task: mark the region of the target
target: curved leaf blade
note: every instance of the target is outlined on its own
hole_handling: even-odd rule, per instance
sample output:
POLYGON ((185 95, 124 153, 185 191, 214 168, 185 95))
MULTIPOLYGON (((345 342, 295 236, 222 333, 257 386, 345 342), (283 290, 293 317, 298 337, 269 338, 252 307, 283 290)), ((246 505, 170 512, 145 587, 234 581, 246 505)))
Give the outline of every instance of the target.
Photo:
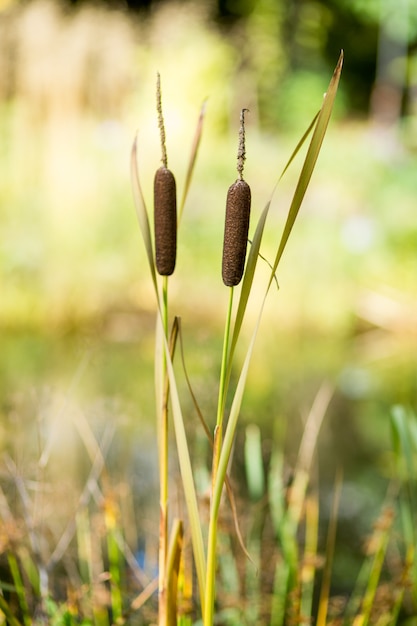
POLYGON ((137 161, 137 136, 136 136, 132 147, 131 156, 131 179, 134 202, 140 228, 146 251, 152 279, 155 291, 159 302, 156 276, 153 247, 147 209, 139 179, 137 161))
POLYGON ((190 186, 198 151, 201 139, 206 109, 206 99, 202 105, 200 111, 192 146, 189 163, 186 176, 183 194, 179 210, 178 218, 178 222, 180 222, 186 200, 190 186))
MULTIPOLYGON (((159 333, 164 345, 167 373, 169 381, 172 412, 181 476, 189 520, 190 524, 192 544, 200 593, 200 598, 202 609, 204 615, 204 606, 205 574, 206 568, 204 546, 193 473, 180 401, 169 345, 163 331, 159 333)), ((158 314, 159 326, 162 326, 162 317, 158 314)))
POLYGON ((337 91, 343 63, 343 52, 342 50, 327 91, 324 97, 322 106, 318 115, 312 138, 307 153, 293 197, 276 256, 268 287, 269 288, 272 282, 277 268, 285 248, 310 181, 325 135, 330 118, 337 91))

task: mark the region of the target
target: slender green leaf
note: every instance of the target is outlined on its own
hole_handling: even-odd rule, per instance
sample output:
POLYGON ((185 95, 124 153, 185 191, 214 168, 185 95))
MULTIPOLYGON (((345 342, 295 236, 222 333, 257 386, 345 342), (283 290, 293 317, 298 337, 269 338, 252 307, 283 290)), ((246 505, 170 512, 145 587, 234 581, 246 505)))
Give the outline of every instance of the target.
POLYGON ((314 127, 320 112, 318 112, 303 135, 290 157, 280 175, 268 201, 259 219, 251 245, 247 261, 240 294, 240 297, 236 314, 229 356, 229 377, 234 351, 238 341, 252 286, 256 267, 259 258, 263 258, 260 252, 260 248, 266 221, 274 194, 278 185, 314 127))
POLYGON ((300 579, 301 585, 300 616, 311 616, 313 604, 315 585, 315 578, 319 560, 317 551, 319 534, 319 510, 318 495, 306 497, 305 506, 305 544, 304 555, 300 579))
MULTIPOLYGON (((162 331, 160 333, 164 345, 168 378, 169 378, 172 411, 181 475, 190 525, 192 542, 200 595, 200 598, 203 614, 205 601, 204 595, 205 585, 205 560, 204 547, 195 486, 193 473, 179 396, 174 369, 167 340, 162 331)), ((162 325, 162 319, 158 316, 159 324, 162 325)))
POLYGON ((200 143, 202 134, 204 120, 206 108, 206 101, 204 101, 201 108, 193 141, 189 163, 186 176, 183 194, 182 199, 180 205, 178 217, 178 222, 180 222, 188 193, 192 178, 194 168, 200 143))
POLYGON ((26 592, 24 584, 22 579, 21 574, 16 556, 10 552, 8 555, 8 563, 14 584, 18 600, 19 608, 22 614, 24 625, 28 626, 32 623, 26 596, 26 592))
POLYGON ((234 352, 239 338, 241 328, 252 286, 261 243, 265 225, 270 206, 270 201, 268 201, 259 219, 254 235, 247 260, 245 272, 243 279, 240 293, 240 297, 236 314, 228 359, 228 364, 226 388, 230 377, 234 352))
POLYGON ((221 497, 222 490, 226 474, 234 439, 237 424, 241 406, 251 359, 253 352, 256 339, 259 328, 267 294, 265 294, 261 305, 261 309, 256 324, 247 352, 238 382, 235 392, 225 432, 224 439, 221 451, 216 479, 213 492, 212 514, 217 515, 221 497))
MULTIPOLYGON (((207 618, 211 617, 210 605, 213 600, 210 596, 214 582, 211 578, 215 574, 211 571, 214 561, 212 550, 215 543, 216 527, 222 493, 246 384, 249 367, 267 296, 277 267, 309 182, 325 133, 330 116, 339 80, 343 56, 341 55, 322 107, 318 116, 314 132, 300 176, 295 193, 269 282, 264 295, 257 320, 246 355, 234 395, 225 432, 213 487, 209 539, 208 557, 209 561, 207 580, 207 618)), ((242 309, 237 314, 228 361, 225 390, 227 390, 231 372, 233 352, 237 342, 244 313, 251 288, 264 226, 270 203, 268 203, 262 214, 255 233, 254 240, 248 260, 245 276, 247 282, 242 284, 242 309)))
POLYGON ((408 478, 413 479, 417 474, 414 461, 414 454, 417 448, 416 430, 416 423, 411 412, 408 412, 403 406, 397 405, 392 408, 391 415, 391 420, 393 437, 394 449, 397 455, 398 461, 403 461, 407 471, 408 478))
POLYGON ((326 557, 320 593, 319 608, 316 622, 317 626, 326 626, 329 602, 330 598, 331 576, 331 572, 335 551, 336 539, 337 521, 342 485, 342 472, 340 467, 335 478, 333 502, 327 535, 326 553, 326 557))
POLYGON ((361 612, 354 622, 355 626, 367 626, 370 620, 372 610, 375 605, 376 599, 376 595, 382 571, 383 564, 386 556, 390 534, 394 518, 393 510, 389 506, 383 513, 381 519, 375 529, 372 540, 375 544, 375 552, 368 578, 367 585, 363 598, 361 612))
POLYGON ((270 279, 269 286, 273 281, 277 267, 281 258, 294 224, 314 169, 329 122, 337 90, 342 68, 343 60, 343 51, 342 51, 322 104, 307 153, 291 204, 281 240, 278 249, 270 279))
POLYGON ((152 241, 148 215, 139 179, 137 161, 137 137, 135 137, 131 153, 131 181, 135 207, 141 232, 145 246, 152 279, 156 295, 159 301, 158 293, 155 266, 152 241))
MULTIPOLYGON (((281 257, 312 174, 324 137, 330 117, 342 68, 343 56, 342 51, 332 78, 321 109, 318 115, 312 138, 290 208, 289 213, 271 275, 261 306, 256 326, 247 353, 233 400, 224 440, 220 461, 223 470, 218 472, 216 487, 221 493, 221 486, 218 481, 225 476, 232 445, 235 430, 240 409, 249 366, 267 295, 281 257)), ((233 353, 237 342, 252 283, 266 218, 269 210, 270 202, 268 202, 260 218, 253 240, 248 260, 241 292, 241 299, 239 303, 231 344, 228 366, 228 373, 230 378, 233 353)), ((303 138, 307 136, 309 131, 307 131, 303 138)), ((296 151, 301 144, 302 140, 297 147, 296 151)))
POLYGON ((41 595, 40 584, 40 574, 39 569, 32 557, 29 550, 26 547, 22 546, 17 551, 23 571, 33 590, 36 595, 39 596, 41 595))
MULTIPOLYGON (((408 551, 415 553, 417 545, 417 536, 415 522, 417 511, 417 501, 415 483, 417 477, 415 464, 417 448, 414 433, 416 422, 413 412, 400 405, 395 405, 391 411, 391 425, 392 437, 396 466, 396 473, 400 484, 398 504, 404 538, 408 551)), ((411 577, 415 583, 417 577, 417 568, 415 560, 411 568, 411 577)), ((417 593, 414 593, 417 598, 417 593)))
MULTIPOLYGON (((175 319, 177 325, 180 339, 180 345, 181 357, 184 375, 187 385, 193 404, 203 428, 212 449, 213 449, 214 444, 212 435, 205 419, 198 404, 197 399, 193 390, 186 366, 185 359, 183 341, 181 329, 181 321, 179 317, 175 319)), ((248 559, 252 562, 254 562, 245 545, 239 524, 239 520, 234 496, 232 488, 227 476, 226 477, 226 487, 237 537, 242 550, 248 559)))
POLYGON ((285 560, 279 560, 275 569, 273 598, 271 604, 271 623, 275 626, 283 626, 285 623, 285 614, 286 602, 288 595, 289 579, 290 573, 288 565, 285 560))
POLYGON ((7 620, 7 624, 11 626, 22 626, 21 622, 15 617, 12 610, 7 602, 4 598, 0 592, 0 617, 4 616, 7 620))
POLYGON ((180 318, 176 318, 176 322, 178 327, 180 342, 180 350, 182 366, 185 379, 191 398, 193 404, 195 409, 204 431, 211 446, 213 449, 213 440, 211 432, 198 403, 197 399, 192 387, 191 382, 187 369, 185 359, 182 331, 180 318))
POLYGON ((167 626, 177 626, 178 607, 177 602, 179 573, 180 567, 180 562, 183 544, 183 525, 181 520, 175 519, 173 522, 167 558, 166 579, 167 599, 167 626))
MULTIPOLYGON (((335 98, 343 61, 343 53, 342 51, 332 78, 321 109, 317 117, 317 121, 291 206, 271 275, 260 309, 256 325, 247 352, 233 399, 222 448, 213 496, 213 506, 218 506, 230 456, 250 363, 268 292, 303 198, 314 168, 327 127, 335 98)), ((260 218, 255 234, 248 261, 248 265, 242 286, 243 297, 241 295, 243 312, 239 312, 240 302, 238 309, 230 350, 228 372, 231 372, 233 351, 237 341, 244 312, 252 283, 265 221, 268 213, 270 202, 268 202, 260 218)))

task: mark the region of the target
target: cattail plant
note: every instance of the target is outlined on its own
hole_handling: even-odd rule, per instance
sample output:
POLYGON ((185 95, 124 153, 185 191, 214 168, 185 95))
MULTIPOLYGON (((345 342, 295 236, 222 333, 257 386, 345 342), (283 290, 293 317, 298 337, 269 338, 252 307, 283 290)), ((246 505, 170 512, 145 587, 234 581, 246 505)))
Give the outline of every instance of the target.
POLYGON ((164 125, 162 113, 160 75, 157 75, 157 108, 162 150, 162 167, 156 172, 155 183, 154 227, 155 232, 154 247, 152 240, 149 216, 139 178, 137 158, 138 150, 138 137, 133 143, 131 157, 131 169, 133 196, 144 244, 157 303, 158 317, 155 352, 155 378, 160 484, 159 560, 158 589, 159 608, 158 626, 167 626, 176 620, 175 602, 172 597, 173 577, 177 576, 178 558, 171 559, 170 554, 176 554, 179 543, 178 523, 173 524, 170 546, 168 546, 168 403, 172 407, 172 411, 182 478, 189 483, 184 489, 190 522, 193 550, 199 584, 201 607, 204 608, 205 568, 205 559, 198 507, 186 437, 172 365, 174 349, 169 331, 168 316, 168 280, 175 267, 177 223, 181 218, 189 190, 201 138, 205 113, 205 102, 201 108, 194 137, 177 221, 175 191, 175 181, 167 166, 164 125), (160 286, 157 274, 163 275, 160 286))
MULTIPOLYGON (((167 288, 168 276, 175 268, 176 234, 176 220, 175 181, 168 171, 160 99, 160 86, 158 77, 158 109, 163 159, 163 165, 157 173, 155 187, 155 259, 153 255, 148 216, 139 181, 136 159, 137 142, 133 145, 131 165, 134 198, 146 250, 156 297, 158 321, 156 343, 156 353, 162 367, 154 369, 159 401, 160 495, 159 626, 167 626, 176 622, 175 593, 174 577, 179 575, 182 530, 174 540, 174 550, 168 556, 167 535, 168 503, 167 445, 168 441, 167 405, 169 396, 183 488, 186 504, 201 606, 201 614, 204 626, 212 626, 215 620, 217 555, 217 540, 220 507, 232 451, 250 364, 268 292, 275 279, 275 275, 310 181, 326 132, 337 90, 343 62, 342 52, 318 113, 299 142, 281 174, 281 179, 311 132, 311 138, 294 193, 261 303, 258 315, 235 388, 230 388, 232 379, 231 374, 236 365, 235 354, 252 287, 266 221, 275 187, 258 220, 247 260, 246 256, 251 200, 250 186, 242 179, 245 156, 244 108, 241 113, 237 170, 239 177, 229 190, 227 196, 222 269, 223 282, 230 287, 229 304, 226 317, 218 395, 216 425, 211 439, 213 449, 209 521, 207 532, 203 532, 203 524, 200 515, 195 479, 182 407, 173 361, 174 354, 168 331, 168 305, 167 288), (237 307, 233 307, 234 288, 243 279, 237 307), (162 298, 155 272, 162 274, 162 298)), ((184 199, 187 193, 201 132, 201 114, 191 155, 190 165, 186 179, 184 199)), ((181 202, 179 216, 185 201, 181 202)))
POLYGON ((244 161, 246 157, 245 144, 245 124, 244 116, 247 109, 242 109, 240 120, 239 143, 237 161, 237 170, 240 177, 230 187, 227 194, 223 249, 222 270, 222 277, 225 285, 231 287, 238 285, 243 275, 245 262, 250 217, 251 197, 251 191, 249 186, 243 178, 244 161))
POLYGON ((176 184, 174 176, 167 166, 167 153, 166 148, 164 123, 162 111, 162 104, 160 78, 159 72, 157 78, 157 102, 158 120, 160 132, 162 157, 162 165, 156 172, 154 180, 154 223, 155 245, 155 260, 158 273, 163 276, 169 276, 174 272, 176 260, 177 238, 177 213, 176 184))
MULTIPOLYGON (((168 169, 165 130, 162 109, 161 80, 158 72, 156 90, 156 99, 162 158, 162 165, 156 172, 154 179, 154 226, 155 248, 155 266, 157 271, 162 277, 162 296, 161 309, 163 333, 167 340, 169 335, 168 320, 168 277, 174 272, 176 261, 177 235, 177 217, 176 184, 172 172, 168 169)), ((160 508, 159 543, 159 626, 166 626, 170 621, 169 592, 170 584, 168 570, 168 421, 169 387, 166 368, 166 357, 162 352, 159 364, 162 385, 157 392, 159 407, 159 458, 160 480, 160 508)))

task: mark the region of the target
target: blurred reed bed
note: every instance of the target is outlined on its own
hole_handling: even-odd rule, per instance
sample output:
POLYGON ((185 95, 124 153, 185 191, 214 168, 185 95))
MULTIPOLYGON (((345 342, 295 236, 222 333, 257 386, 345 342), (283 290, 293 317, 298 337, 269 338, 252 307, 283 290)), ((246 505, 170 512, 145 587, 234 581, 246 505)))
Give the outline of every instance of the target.
MULTIPOLYGON (((374 511, 363 539, 362 566, 355 574, 356 582, 350 590, 331 581, 341 557, 331 547, 338 532, 338 516, 344 506, 351 506, 351 495, 339 474, 329 495, 333 502, 326 542, 318 523, 320 503, 315 481, 317 437, 334 391, 325 383, 317 394, 307 421, 296 465, 290 475, 288 461, 282 453, 278 429, 274 440, 264 441, 256 424, 248 424, 243 434, 242 444, 245 451, 244 481, 234 476, 237 509, 242 535, 251 560, 243 552, 236 538, 234 520, 227 506, 221 510, 219 533, 218 573, 219 578, 218 619, 231 626, 244 623, 277 624, 302 621, 314 613, 318 624, 410 624, 414 618, 416 608, 415 533, 415 506, 416 414, 402 406, 394 407, 392 413, 392 451, 390 456, 386 500, 380 512, 374 511), (306 471, 311 474, 306 483, 306 471)), ((40 473, 37 455, 26 455, 26 466, 15 464, 12 456, 2 465, 1 510, 0 613, 4 621, 13 625, 36 624, 104 625, 116 623, 148 625, 157 621, 157 596, 155 516, 135 503, 131 482, 115 476, 112 449, 119 447, 114 426, 110 425, 98 440, 80 419, 77 427, 84 446, 84 479, 77 485, 64 481, 59 470, 60 459, 51 458, 46 470, 40 473)), ((197 623, 191 601, 196 592, 185 568, 181 589, 178 620, 183 624, 197 623)), ((188 554, 190 540, 185 536, 184 548, 188 554)))

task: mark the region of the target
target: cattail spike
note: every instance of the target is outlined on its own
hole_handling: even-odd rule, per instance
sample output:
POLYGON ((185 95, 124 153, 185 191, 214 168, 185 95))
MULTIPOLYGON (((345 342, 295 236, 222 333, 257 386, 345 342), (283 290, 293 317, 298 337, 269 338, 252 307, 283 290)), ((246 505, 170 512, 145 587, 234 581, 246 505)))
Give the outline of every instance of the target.
POLYGON ((159 274, 165 276, 171 275, 174 271, 176 262, 177 234, 177 214, 176 191, 176 184, 175 179, 171 171, 162 165, 156 172, 154 180, 154 222, 155 244, 155 255, 156 267, 159 274))
POLYGON ((251 191, 249 185, 243 180, 238 179, 228 190, 226 208, 223 252, 222 269, 222 275, 223 281, 226 286, 236 286, 240 282, 243 275, 245 263, 250 216, 251 198, 251 191))
POLYGON ((160 134, 162 158, 162 166, 157 170, 154 180, 154 225, 155 247, 155 262, 157 270, 160 275, 166 276, 170 275, 174 272, 176 261, 177 235, 177 213, 176 184, 174 176, 167 166, 167 159, 166 142, 162 106, 161 83, 159 72, 157 76, 156 96, 157 102, 158 124, 160 130, 160 134))
POLYGON ((246 255, 250 216, 251 200, 251 191, 249 186, 243 179, 244 162, 246 157, 245 142, 244 114, 249 109, 242 109, 240 117, 239 142, 237 161, 238 180, 230 186, 227 196, 224 235, 222 266, 222 278, 225 285, 232 287, 237 285, 241 280, 244 270, 246 255))
POLYGON ((159 71, 157 74, 156 98, 157 102, 158 124, 160 134, 162 161, 164 167, 167 168, 168 166, 167 160, 166 141, 164 122, 162 107, 161 81, 159 71))
POLYGON ((243 181, 243 177, 244 161, 246 160, 245 137, 245 112, 249 112, 249 109, 245 108, 241 110, 240 118, 239 141, 237 157, 237 170, 239 175, 239 179, 243 181))

